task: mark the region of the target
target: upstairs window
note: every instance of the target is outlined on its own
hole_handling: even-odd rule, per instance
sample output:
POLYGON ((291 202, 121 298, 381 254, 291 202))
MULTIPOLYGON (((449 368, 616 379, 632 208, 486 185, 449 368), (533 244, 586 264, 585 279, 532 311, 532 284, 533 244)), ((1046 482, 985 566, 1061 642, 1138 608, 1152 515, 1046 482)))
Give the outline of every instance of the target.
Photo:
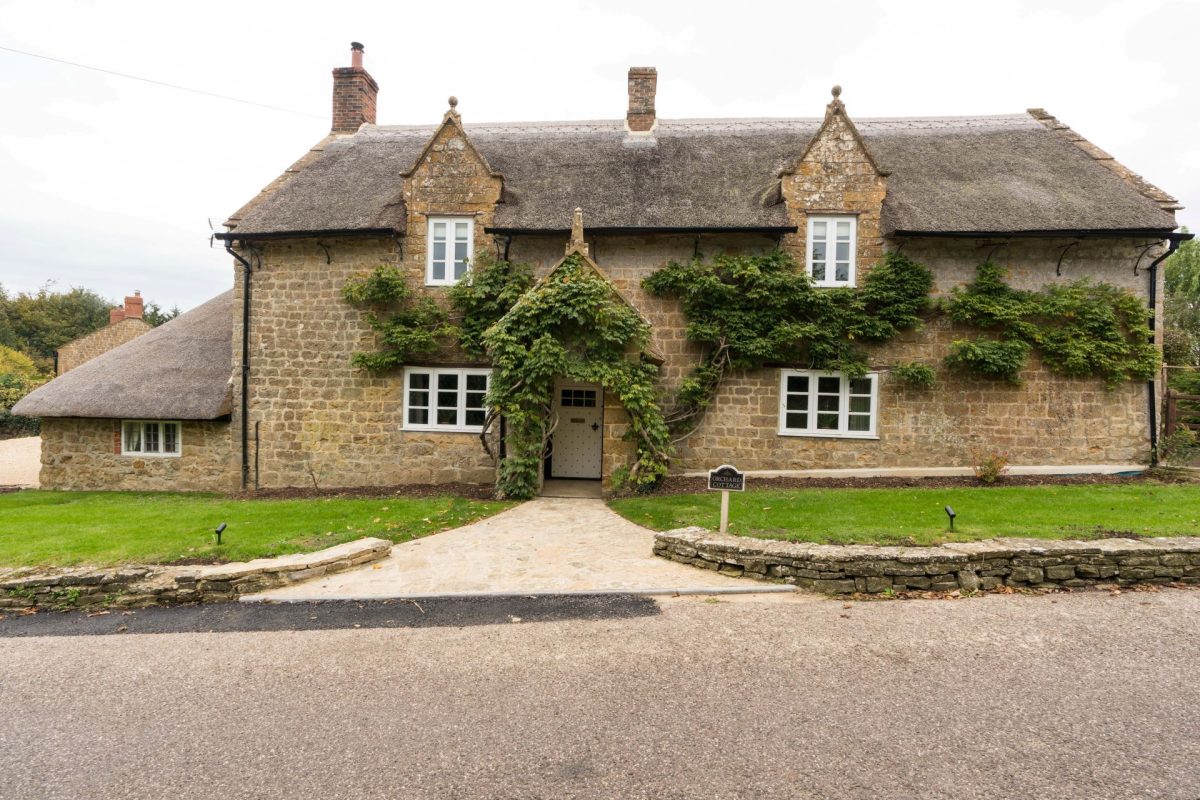
POLYGON ((473 219, 468 217, 429 217, 428 222, 427 264, 426 285, 452 285, 457 283, 467 272, 473 247, 473 219))
POLYGON ((405 413, 403 429, 411 430, 482 431, 487 413, 485 398, 489 386, 490 370, 472 369, 442 369, 413 367, 405 370, 405 413))
POLYGON ((122 424, 122 455, 165 456, 179 456, 181 449, 180 422, 169 421, 125 420, 122 424))
POLYGON ((839 286, 855 286, 856 216, 814 216, 808 218, 806 267, 814 285, 826 287, 839 286))
POLYGON ((817 371, 781 370, 779 429, 780 435, 814 436, 848 438, 876 438, 877 422, 877 374, 872 373, 859 377, 849 377, 841 373, 817 371))

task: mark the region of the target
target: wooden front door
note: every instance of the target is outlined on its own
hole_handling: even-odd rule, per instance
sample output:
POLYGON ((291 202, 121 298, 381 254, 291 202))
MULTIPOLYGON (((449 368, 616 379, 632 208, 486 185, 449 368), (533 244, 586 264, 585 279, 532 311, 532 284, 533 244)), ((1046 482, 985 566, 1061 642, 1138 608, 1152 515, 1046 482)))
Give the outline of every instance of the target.
POLYGON ((556 388, 555 409, 558 419, 552 438, 549 478, 601 479, 603 428, 603 389, 594 385, 567 385, 556 388))

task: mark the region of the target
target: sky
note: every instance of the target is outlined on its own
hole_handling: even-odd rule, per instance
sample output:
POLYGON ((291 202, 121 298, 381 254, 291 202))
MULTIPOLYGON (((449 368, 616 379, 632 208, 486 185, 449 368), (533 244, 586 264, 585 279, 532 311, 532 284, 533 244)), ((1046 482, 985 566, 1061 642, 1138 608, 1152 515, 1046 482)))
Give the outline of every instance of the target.
POLYGON ((1002 2, 891 0, 686 3, 561 0, 526 2, 202 2, 73 2, 0 0, 0 46, 285 109, 276 110, 109 75, 0 50, 0 285, 10 292, 83 286, 117 301, 137 288, 150 301, 187 310, 232 285, 231 258, 209 239, 214 228, 328 132, 332 67, 349 66, 349 41, 365 43, 365 65, 379 84, 379 124, 436 124, 454 94, 465 122, 623 118, 627 68, 657 66, 659 117, 821 117, 835 82, 852 117, 999 114, 1040 106, 1182 201, 1181 224, 1200 229, 1200 105, 1193 95, 1192 49, 1200 26, 1200 0, 1009 0, 1002 2))

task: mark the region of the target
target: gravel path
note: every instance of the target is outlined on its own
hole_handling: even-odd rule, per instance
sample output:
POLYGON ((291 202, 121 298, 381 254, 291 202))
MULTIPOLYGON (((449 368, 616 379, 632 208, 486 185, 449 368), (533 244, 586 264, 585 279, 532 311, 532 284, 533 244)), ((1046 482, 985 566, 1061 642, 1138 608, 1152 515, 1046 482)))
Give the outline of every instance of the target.
POLYGON ((776 601, 663 600, 661 615, 441 627, 12 638, 0 640, 0 798, 356 798, 904 798, 1200 798, 1200 592, 1167 590, 1157 593, 1081 593, 1051 597, 992 596, 956 601, 844 603, 793 594, 776 601))
POLYGON ((36 488, 39 484, 40 458, 40 437, 24 437, 20 438, 0 440, 0 487, 15 486, 36 488))
POLYGON ((750 591, 777 587, 735 579, 652 556, 653 533, 616 515, 601 500, 549 498, 542 497, 467 526, 395 546, 390 557, 380 563, 252 596, 250 600, 341 599, 436 596, 470 593, 505 594, 617 591, 723 590, 750 591))

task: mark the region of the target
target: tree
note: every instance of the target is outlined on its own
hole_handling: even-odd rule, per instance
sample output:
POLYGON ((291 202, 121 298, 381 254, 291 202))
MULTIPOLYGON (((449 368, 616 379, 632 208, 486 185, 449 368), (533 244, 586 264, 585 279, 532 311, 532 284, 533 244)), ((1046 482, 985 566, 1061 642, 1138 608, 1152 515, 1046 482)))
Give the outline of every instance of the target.
POLYGON ((145 304, 143 315, 143 319, 152 327, 157 327, 179 316, 181 312, 178 306, 174 306, 168 311, 163 311, 159 304, 153 302, 145 304))
MULTIPOLYGON (((18 293, 10 296, 0 286, 0 345, 19 350, 33 359, 42 372, 50 372, 53 366, 54 352, 64 344, 108 325, 109 313, 114 304, 97 293, 78 286, 65 292, 54 292, 48 283, 35 293, 18 293)), ((158 326, 178 316, 180 312, 177 306, 165 312, 158 303, 146 302, 143 318, 152 326, 158 326)))
POLYGON ((25 353, 46 370, 52 365, 55 350, 69 341, 98 329, 107 324, 112 304, 95 292, 79 287, 60 293, 52 292, 47 284, 34 293, 19 293, 14 296, 4 298, 0 310, 0 330, 8 333, 10 341, 4 343, 25 353))
POLYGON ((1175 340, 1183 338, 1185 343, 1183 347, 1173 341, 1172 355, 1176 355, 1183 349, 1187 354, 1186 365, 1200 365, 1200 244, 1194 239, 1182 243, 1178 250, 1164 262, 1165 272, 1164 324, 1167 329, 1179 333, 1172 335, 1175 340))
POLYGON ((0 345, 0 439, 20 436, 35 435, 38 431, 38 420, 12 416, 10 407, 45 380, 31 358, 14 349, 0 345))

